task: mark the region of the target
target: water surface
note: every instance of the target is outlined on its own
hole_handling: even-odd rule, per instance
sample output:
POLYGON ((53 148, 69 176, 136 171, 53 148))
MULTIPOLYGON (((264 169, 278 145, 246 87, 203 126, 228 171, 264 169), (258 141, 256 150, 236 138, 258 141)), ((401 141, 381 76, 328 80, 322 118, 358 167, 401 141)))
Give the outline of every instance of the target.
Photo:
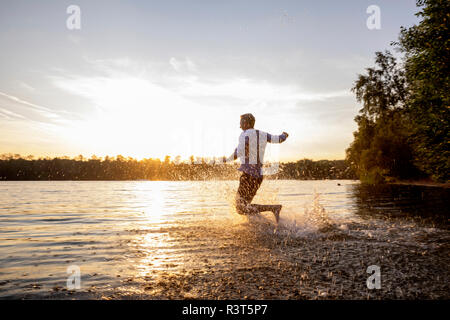
POLYGON ((233 201, 238 181, 163 182, 159 181, 21 181, 0 182, 0 298, 208 298, 308 299, 315 298, 449 298, 449 231, 448 208, 449 190, 440 188, 392 185, 377 187, 364 186, 355 181, 273 181, 265 180, 254 202, 263 204, 280 203, 284 206, 278 227, 270 213, 248 218, 234 213, 233 201), (366 286, 367 267, 374 264, 382 266, 383 284, 382 290, 368 290, 366 286), (79 266, 81 273, 81 289, 67 290, 67 269, 71 266, 79 266))

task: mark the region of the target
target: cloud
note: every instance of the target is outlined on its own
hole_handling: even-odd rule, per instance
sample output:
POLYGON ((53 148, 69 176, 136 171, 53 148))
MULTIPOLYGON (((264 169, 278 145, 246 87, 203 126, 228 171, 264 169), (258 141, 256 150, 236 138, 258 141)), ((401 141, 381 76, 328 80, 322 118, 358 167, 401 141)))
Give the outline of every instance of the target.
POLYGON ((195 76, 185 71, 192 70, 197 70, 196 64, 188 58, 183 62, 171 57, 170 64, 177 73, 175 74, 151 66, 135 62, 127 58, 122 58, 102 60, 88 60, 92 68, 90 75, 61 74, 57 76, 48 76, 54 86, 76 96, 85 98, 89 100, 93 108, 100 108, 107 112, 124 110, 140 114, 148 112, 147 108, 158 109, 159 114, 170 110, 177 113, 192 112, 205 112, 205 110, 219 110, 225 107, 229 110, 234 110, 238 113, 244 108, 258 109, 270 113, 295 110, 299 102, 325 102, 337 98, 350 96, 350 92, 346 90, 339 90, 324 92, 308 92, 295 85, 274 83, 267 80, 225 76, 218 78, 216 74, 211 74, 197 71, 195 76))
POLYGON ((62 90, 64 94, 83 99, 91 109, 85 115, 86 120, 73 122, 60 134, 72 144, 94 149, 101 147, 104 152, 115 152, 120 149, 123 154, 144 155, 146 150, 168 154, 221 154, 212 149, 218 142, 198 142, 208 138, 218 136, 217 141, 224 141, 226 153, 234 146, 239 115, 245 112, 255 113, 261 129, 273 132, 285 130, 292 133, 292 144, 286 147, 286 152, 297 154, 300 145, 308 148, 307 153, 319 152, 309 141, 311 136, 325 138, 340 136, 353 128, 345 128, 349 124, 336 119, 342 119, 350 110, 351 91, 338 88, 332 90, 318 89, 311 91, 294 82, 279 82, 263 75, 253 77, 242 74, 224 73, 197 68, 195 62, 189 59, 181 60, 172 57, 169 64, 148 62, 144 63, 127 58, 110 59, 89 59, 83 74, 65 71, 47 77, 54 87, 62 90), (164 134, 164 139, 154 138, 164 134), (169 125, 171 133, 166 133, 169 125))
POLYGON ((19 81, 18 83, 20 87, 25 89, 30 92, 35 92, 36 90, 37 89, 33 87, 26 83, 22 81, 19 81))
POLYGON ((281 112, 291 114, 301 111, 303 117, 311 117, 314 113, 319 114, 323 112, 315 107, 310 109, 310 105, 333 106, 337 101, 348 100, 352 93, 348 90, 309 91, 297 85, 285 83, 276 83, 269 80, 238 76, 223 75, 219 77, 216 73, 199 71, 193 61, 187 58, 183 62, 171 57, 170 64, 176 73, 170 72, 166 63, 166 70, 162 69, 162 65, 140 63, 127 58, 105 59, 87 59, 92 70, 86 75, 78 75, 65 72, 55 76, 48 76, 54 86, 70 94, 86 99, 91 106, 93 111, 98 110, 108 117, 114 112, 117 118, 139 121, 151 113, 153 118, 163 118, 172 114, 186 115, 220 113, 226 108, 227 112, 240 113, 243 109, 261 112, 271 117, 281 112), (186 70, 198 70, 194 76, 186 70))
POLYGON ((272 100, 289 102, 302 101, 321 101, 332 98, 351 95, 346 91, 335 91, 320 93, 311 93, 301 90, 295 86, 287 85, 280 85, 268 82, 242 78, 230 79, 218 83, 204 82, 198 80, 190 83, 184 88, 179 91, 182 95, 199 97, 204 96, 216 96, 222 98, 227 97, 245 100, 264 100, 268 101, 272 100))
POLYGON ((67 37, 68 41, 76 45, 78 45, 82 42, 83 38, 80 36, 72 34, 69 34, 67 37))
POLYGON ((5 119, 8 120, 23 120, 27 118, 23 116, 22 115, 9 110, 4 108, 0 108, 0 117, 5 119))
POLYGON ((184 61, 179 60, 175 59, 177 58, 171 57, 169 61, 169 63, 173 68, 176 72, 195 72, 197 71, 197 67, 195 63, 193 61, 186 57, 184 61))
POLYGON ((71 112, 61 111, 55 111, 49 108, 26 101, 15 96, 0 92, 0 111, 3 117, 12 120, 23 120, 25 119, 37 122, 48 124, 61 125, 67 122, 68 116, 72 116, 71 112))

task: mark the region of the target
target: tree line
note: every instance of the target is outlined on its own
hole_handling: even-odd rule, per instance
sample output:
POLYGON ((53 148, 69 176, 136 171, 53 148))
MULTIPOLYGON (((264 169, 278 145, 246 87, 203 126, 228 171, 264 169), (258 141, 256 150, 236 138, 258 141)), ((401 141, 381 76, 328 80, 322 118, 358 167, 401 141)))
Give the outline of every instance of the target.
POLYGON ((389 180, 427 178, 442 182, 449 182, 450 160, 450 100, 449 96, 450 92, 450 2, 446 0, 417 0, 419 23, 410 28, 401 28, 399 38, 390 44, 402 55, 398 59, 389 51, 375 53, 375 66, 366 69, 366 73, 359 75, 352 89, 357 99, 363 106, 356 118, 358 128, 354 135, 354 140, 346 151, 346 158, 362 182, 381 183, 389 180))
MULTIPOLYGON (((200 159, 196 161, 191 156, 190 161, 184 162, 177 160, 173 161, 167 155, 164 160, 148 158, 140 160, 123 156, 99 158, 94 156, 89 159, 80 156, 73 158, 66 157, 56 158, 42 158, 36 159, 32 156, 24 157, 19 155, 3 154, 0 158, 0 180, 142 180, 218 180, 239 179, 238 163, 228 164, 219 164, 210 159, 200 159)), ((296 162, 280 163, 278 173, 266 177, 270 179, 297 179, 306 180, 329 179, 356 179, 356 174, 345 160, 324 160, 316 161, 304 159, 296 162)))

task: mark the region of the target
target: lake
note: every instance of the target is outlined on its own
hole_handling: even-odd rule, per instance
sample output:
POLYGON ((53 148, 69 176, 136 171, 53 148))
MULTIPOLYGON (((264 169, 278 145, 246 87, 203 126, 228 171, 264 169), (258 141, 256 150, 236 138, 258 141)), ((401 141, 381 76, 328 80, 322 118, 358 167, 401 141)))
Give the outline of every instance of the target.
POLYGON ((163 181, 0 181, 0 298, 5 299, 130 299, 398 299, 450 299, 449 216, 449 189, 403 185, 365 186, 356 181, 342 180, 302 181, 265 180, 253 202, 264 204, 281 203, 283 208, 278 226, 270 212, 254 217, 239 216, 232 207, 238 181, 207 181, 185 182, 163 181), (366 268, 374 265, 380 267, 381 289, 369 289, 366 282, 371 275, 366 268), (81 281, 74 289, 67 282, 75 284, 74 276, 81 281))

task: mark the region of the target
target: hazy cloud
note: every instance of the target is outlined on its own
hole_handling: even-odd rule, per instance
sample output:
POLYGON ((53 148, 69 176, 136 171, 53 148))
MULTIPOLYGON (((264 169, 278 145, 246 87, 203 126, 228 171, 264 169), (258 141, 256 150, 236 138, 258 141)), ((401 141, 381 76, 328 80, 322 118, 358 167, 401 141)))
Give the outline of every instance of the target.
POLYGON ((185 58, 185 60, 179 60, 173 57, 171 57, 169 61, 169 63, 173 68, 175 71, 180 72, 195 72, 197 71, 197 67, 195 63, 191 60, 189 58, 185 58))

